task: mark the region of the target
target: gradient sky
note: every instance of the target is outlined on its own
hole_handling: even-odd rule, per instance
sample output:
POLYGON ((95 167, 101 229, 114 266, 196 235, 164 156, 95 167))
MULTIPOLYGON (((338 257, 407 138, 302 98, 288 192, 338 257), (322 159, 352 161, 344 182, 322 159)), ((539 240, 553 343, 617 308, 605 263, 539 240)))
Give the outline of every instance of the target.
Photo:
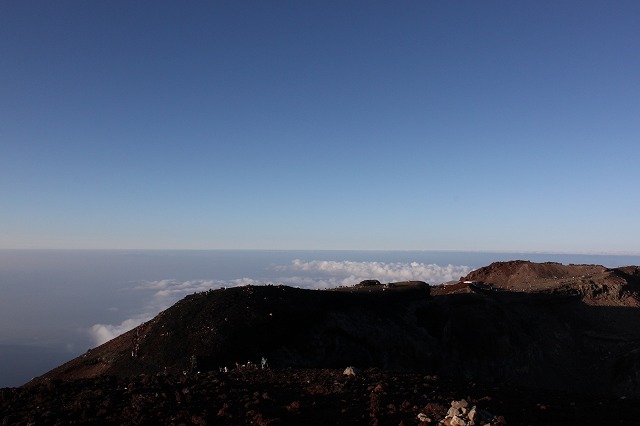
POLYGON ((640 252, 640 24, 639 1, 299 1, 0 1, 0 248, 233 248, 510 250, 584 252, 640 252))

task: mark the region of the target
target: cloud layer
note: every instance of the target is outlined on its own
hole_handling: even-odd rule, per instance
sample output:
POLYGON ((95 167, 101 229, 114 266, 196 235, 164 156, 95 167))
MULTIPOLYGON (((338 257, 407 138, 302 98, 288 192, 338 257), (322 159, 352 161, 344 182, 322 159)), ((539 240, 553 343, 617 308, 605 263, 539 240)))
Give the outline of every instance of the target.
POLYGON ((359 279, 377 279, 381 281, 395 281, 418 280, 436 284, 456 279, 469 273, 472 268, 461 265, 450 265, 444 266, 414 262, 397 262, 393 263, 379 262, 330 261, 321 261, 317 260, 306 262, 297 259, 287 268, 291 270, 308 271, 347 278, 355 277, 359 279))
POLYGON ((142 312, 115 325, 107 324, 95 324, 88 330, 91 340, 96 346, 106 342, 132 329, 141 323, 149 320, 163 310, 171 306, 188 294, 226 287, 234 287, 250 285, 282 284, 311 289, 319 289, 353 285, 365 279, 377 279, 383 282, 417 280, 435 284, 457 279, 469 273, 472 268, 462 265, 448 265, 444 266, 414 262, 398 262, 394 263, 378 262, 332 261, 315 260, 310 261, 294 260, 291 264, 275 266, 274 270, 284 275, 274 280, 262 280, 250 278, 243 278, 232 280, 188 280, 184 281, 169 279, 142 282, 132 289, 141 293, 141 297, 146 297, 142 312))

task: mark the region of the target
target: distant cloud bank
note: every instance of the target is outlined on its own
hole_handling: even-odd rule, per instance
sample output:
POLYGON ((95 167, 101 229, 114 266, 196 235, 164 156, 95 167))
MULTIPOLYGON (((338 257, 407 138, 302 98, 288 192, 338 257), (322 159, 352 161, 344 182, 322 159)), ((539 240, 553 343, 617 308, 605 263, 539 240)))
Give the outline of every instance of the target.
POLYGON ((462 265, 448 265, 444 266, 414 262, 398 262, 394 263, 378 262, 329 261, 316 260, 310 261, 294 260, 291 264, 274 266, 275 270, 284 275, 274 280, 261 280, 250 278, 243 278, 232 280, 190 280, 184 281, 169 279, 141 282, 134 290, 152 293, 139 315, 124 320, 119 324, 94 324, 88 331, 93 343, 98 346, 132 329, 141 323, 149 320, 163 310, 171 306, 188 294, 226 287, 235 287, 253 285, 281 284, 311 289, 320 289, 354 285, 365 279, 377 279, 383 282, 417 280, 435 284, 457 279, 469 273, 472 268, 462 265))
POLYGON ((472 268, 462 265, 450 265, 444 266, 414 262, 398 262, 394 263, 376 262, 332 261, 320 261, 316 260, 307 262, 295 259, 289 267, 280 268, 285 269, 317 272, 335 276, 341 276, 346 278, 369 279, 377 279, 383 281, 396 281, 417 280, 437 284, 456 279, 469 273, 472 268))

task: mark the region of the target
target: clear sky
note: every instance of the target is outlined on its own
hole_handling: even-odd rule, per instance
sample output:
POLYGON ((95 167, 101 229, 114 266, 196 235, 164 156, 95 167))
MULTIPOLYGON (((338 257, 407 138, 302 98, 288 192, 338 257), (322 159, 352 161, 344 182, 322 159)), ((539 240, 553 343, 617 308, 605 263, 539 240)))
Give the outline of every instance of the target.
POLYGON ((640 3, 636 1, 332 1, 8 1, 0 1, 0 248, 218 248, 511 250, 589 252, 640 252, 640 3))

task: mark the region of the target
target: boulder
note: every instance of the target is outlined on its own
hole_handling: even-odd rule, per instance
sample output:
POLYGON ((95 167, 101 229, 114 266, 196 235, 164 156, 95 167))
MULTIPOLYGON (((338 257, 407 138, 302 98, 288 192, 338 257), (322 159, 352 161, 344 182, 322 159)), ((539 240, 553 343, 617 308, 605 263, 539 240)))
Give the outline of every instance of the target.
POLYGON ((350 376, 356 377, 355 376, 356 374, 355 369, 354 367, 349 366, 344 370, 343 375, 350 376))

